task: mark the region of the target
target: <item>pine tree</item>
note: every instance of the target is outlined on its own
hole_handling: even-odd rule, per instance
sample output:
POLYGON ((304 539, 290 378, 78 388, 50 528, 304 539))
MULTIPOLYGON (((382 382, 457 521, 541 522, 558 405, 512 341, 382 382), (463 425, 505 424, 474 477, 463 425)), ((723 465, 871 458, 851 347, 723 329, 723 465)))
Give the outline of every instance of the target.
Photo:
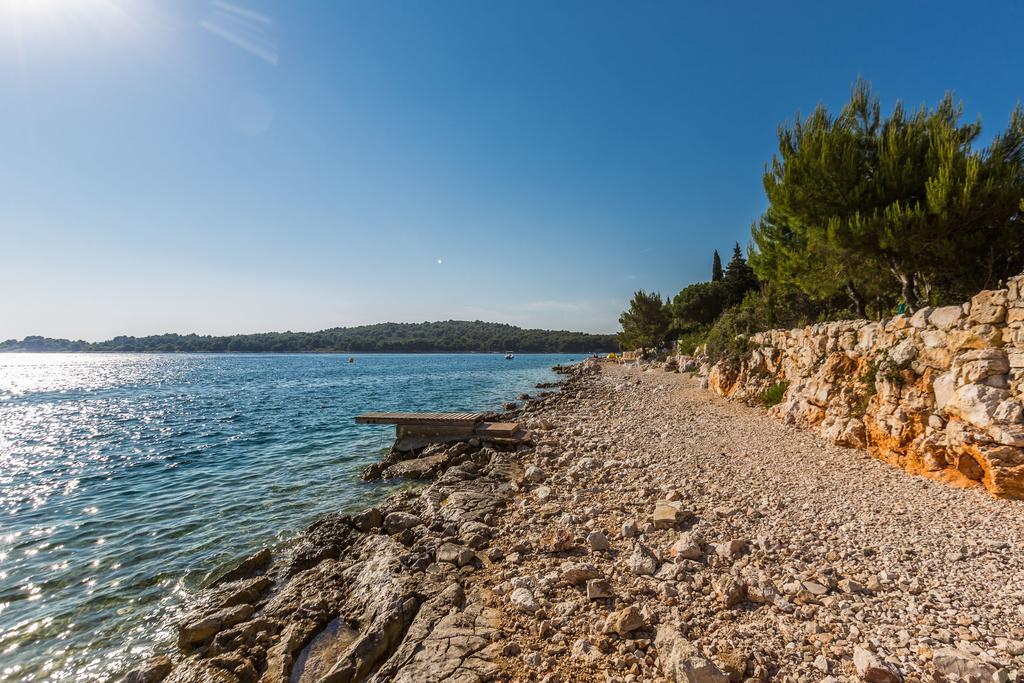
POLYGON ((619 336, 620 347, 624 349, 659 348, 665 344, 670 324, 670 314, 659 293, 648 293, 643 290, 638 290, 631 301, 629 310, 622 313, 619 319, 622 330, 619 336))
POLYGON ((1024 266, 1024 232, 1019 229, 1022 214, 1019 201, 1024 192, 1024 111, 1018 105, 1006 130, 981 151, 971 148, 981 133, 980 122, 961 123, 962 109, 948 93, 933 110, 923 107, 909 113, 900 103, 886 119, 881 116, 879 101, 865 81, 856 82, 850 100, 835 117, 823 107, 779 130, 779 149, 763 177, 770 208, 754 228, 754 240, 759 252, 754 261, 760 275, 791 280, 812 296, 827 296, 842 288, 859 310, 870 299, 904 300, 912 309, 925 299, 957 300, 967 292, 991 286, 1024 266))
POLYGON ((736 243, 732 257, 725 271, 722 282, 724 289, 724 302, 727 307, 739 304, 748 292, 757 289, 758 281, 754 271, 744 258, 740 246, 736 243))
POLYGON ((700 282, 689 285, 683 289, 673 298, 671 307, 678 329, 687 329, 695 325, 708 325, 714 322, 722 312, 724 305, 724 287, 721 281, 715 282, 700 282))
POLYGON ((720 256, 717 250, 714 250, 713 256, 712 273, 711 281, 716 282, 721 281, 723 277, 723 271, 720 256))

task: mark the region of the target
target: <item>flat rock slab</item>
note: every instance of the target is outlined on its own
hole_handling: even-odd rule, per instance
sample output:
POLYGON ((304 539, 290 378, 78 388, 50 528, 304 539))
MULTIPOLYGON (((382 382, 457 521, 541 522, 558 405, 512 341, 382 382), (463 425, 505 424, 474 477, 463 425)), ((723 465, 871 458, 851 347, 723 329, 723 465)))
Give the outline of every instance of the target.
POLYGON ((434 455, 401 461, 387 468, 382 474, 382 478, 394 478, 401 477, 415 479, 428 478, 438 471, 442 466, 448 462, 449 458, 448 453, 441 453, 434 455))
POLYGON ((500 611, 474 603, 461 610, 440 616, 437 604, 421 610, 422 614, 410 628, 403 646, 371 680, 375 683, 390 681, 409 683, 428 683, 456 681, 460 683, 477 683, 490 680, 498 673, 497 660, 502 644, 493 640, 500 626, 500 611))
POLYGON ((461 524, 469 521, 484 522, 487 516, 494 513, 502 501, 492 494, 468 490, 453 491, 442 504, 439 511, 439 516, 444 520, 461 524))

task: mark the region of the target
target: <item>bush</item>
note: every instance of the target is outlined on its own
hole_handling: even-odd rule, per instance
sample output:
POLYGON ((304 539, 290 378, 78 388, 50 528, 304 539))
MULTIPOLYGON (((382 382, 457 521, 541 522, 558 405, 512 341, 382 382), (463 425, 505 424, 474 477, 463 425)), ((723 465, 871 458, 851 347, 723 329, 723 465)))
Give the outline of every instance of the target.
POLYGON ((756 332, 768 329, 763 303, 764 299, 755 292, 751 292, 742 303, 726 310, 710 329, 707 335, 708 355, 712 361, 727 360, 737 361, 749 352, 753 346, 748 337, 756 332))
POLYGON ((764 391, 761 397, 762 404, 766 407, 770 407, 781 403, 785 394, 789 387, 789 383, 785 381, 778 381, 764 391))
POLYGON ((708 327, 699 326, 683 331, 678 334, 676 341, 677 352, 686 355, 692 356, 700 345, 704 344, 706 340, 708 332, 708 327))

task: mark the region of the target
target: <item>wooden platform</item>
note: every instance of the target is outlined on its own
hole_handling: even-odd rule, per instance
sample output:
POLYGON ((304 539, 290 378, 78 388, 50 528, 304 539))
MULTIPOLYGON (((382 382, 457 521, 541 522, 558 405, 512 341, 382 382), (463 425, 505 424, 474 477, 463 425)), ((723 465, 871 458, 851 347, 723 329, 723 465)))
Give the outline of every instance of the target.
POLYGON ((494 422, 492 423, 482 423, 476 426, 474 430, 474 435, 484 438, 514 438, 519 429, 519 423, 502 423, 494 422))
POLYGON ((355 418, 356 424, 376 424, 419 425, 423 424, 438 425, 459 425, 474 424, 483 421, 486 416, 484 413, 459 412, 446 413, 440 412, 426 412, 422 413, 404 412, 373 412, 360 415, 355 418))
POLYGON ((419 448, 434 443, 442 443, 467 440, 475 438, 488 442, 511 444, 520 443, 525 434, 518 423, 506 422, 483 422, 487 414, 466 412, 460 413, 443 413, 433 412, 421 413, 371 412, 355 417, 356 424, 394 424, 396 428, 396 448, 403 451, 419 448))

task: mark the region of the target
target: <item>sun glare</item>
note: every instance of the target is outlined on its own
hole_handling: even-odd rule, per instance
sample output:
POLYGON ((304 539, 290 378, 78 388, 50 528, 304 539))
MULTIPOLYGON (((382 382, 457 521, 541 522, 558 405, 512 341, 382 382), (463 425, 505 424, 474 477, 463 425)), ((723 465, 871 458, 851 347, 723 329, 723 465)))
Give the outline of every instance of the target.
MULTIPOLYGON (((106 30, 130 17, 126 7, 126 0, 0 0, 0 28, 23 34, 42 31, 57 30, 106 30)), ((144 3, 133 3, 141 6, 144 3)))
POLYGON ((75 11, 82 5, 107 4, 105 3, 90 2, 90 0, 0 0, 0 6, 9 17, 20 20, 37 19, 63 12, 75 11))
POLYGON ((67 55, 93 51, 100 47, 118 51, 130 46, 147 51, 159 51, 162 44, 161 31, 164 15, 153 0, 0 0, 0 54, 9 53, 20 63, 25 78, 30 78, 35 60, 43 55, 67 55))

